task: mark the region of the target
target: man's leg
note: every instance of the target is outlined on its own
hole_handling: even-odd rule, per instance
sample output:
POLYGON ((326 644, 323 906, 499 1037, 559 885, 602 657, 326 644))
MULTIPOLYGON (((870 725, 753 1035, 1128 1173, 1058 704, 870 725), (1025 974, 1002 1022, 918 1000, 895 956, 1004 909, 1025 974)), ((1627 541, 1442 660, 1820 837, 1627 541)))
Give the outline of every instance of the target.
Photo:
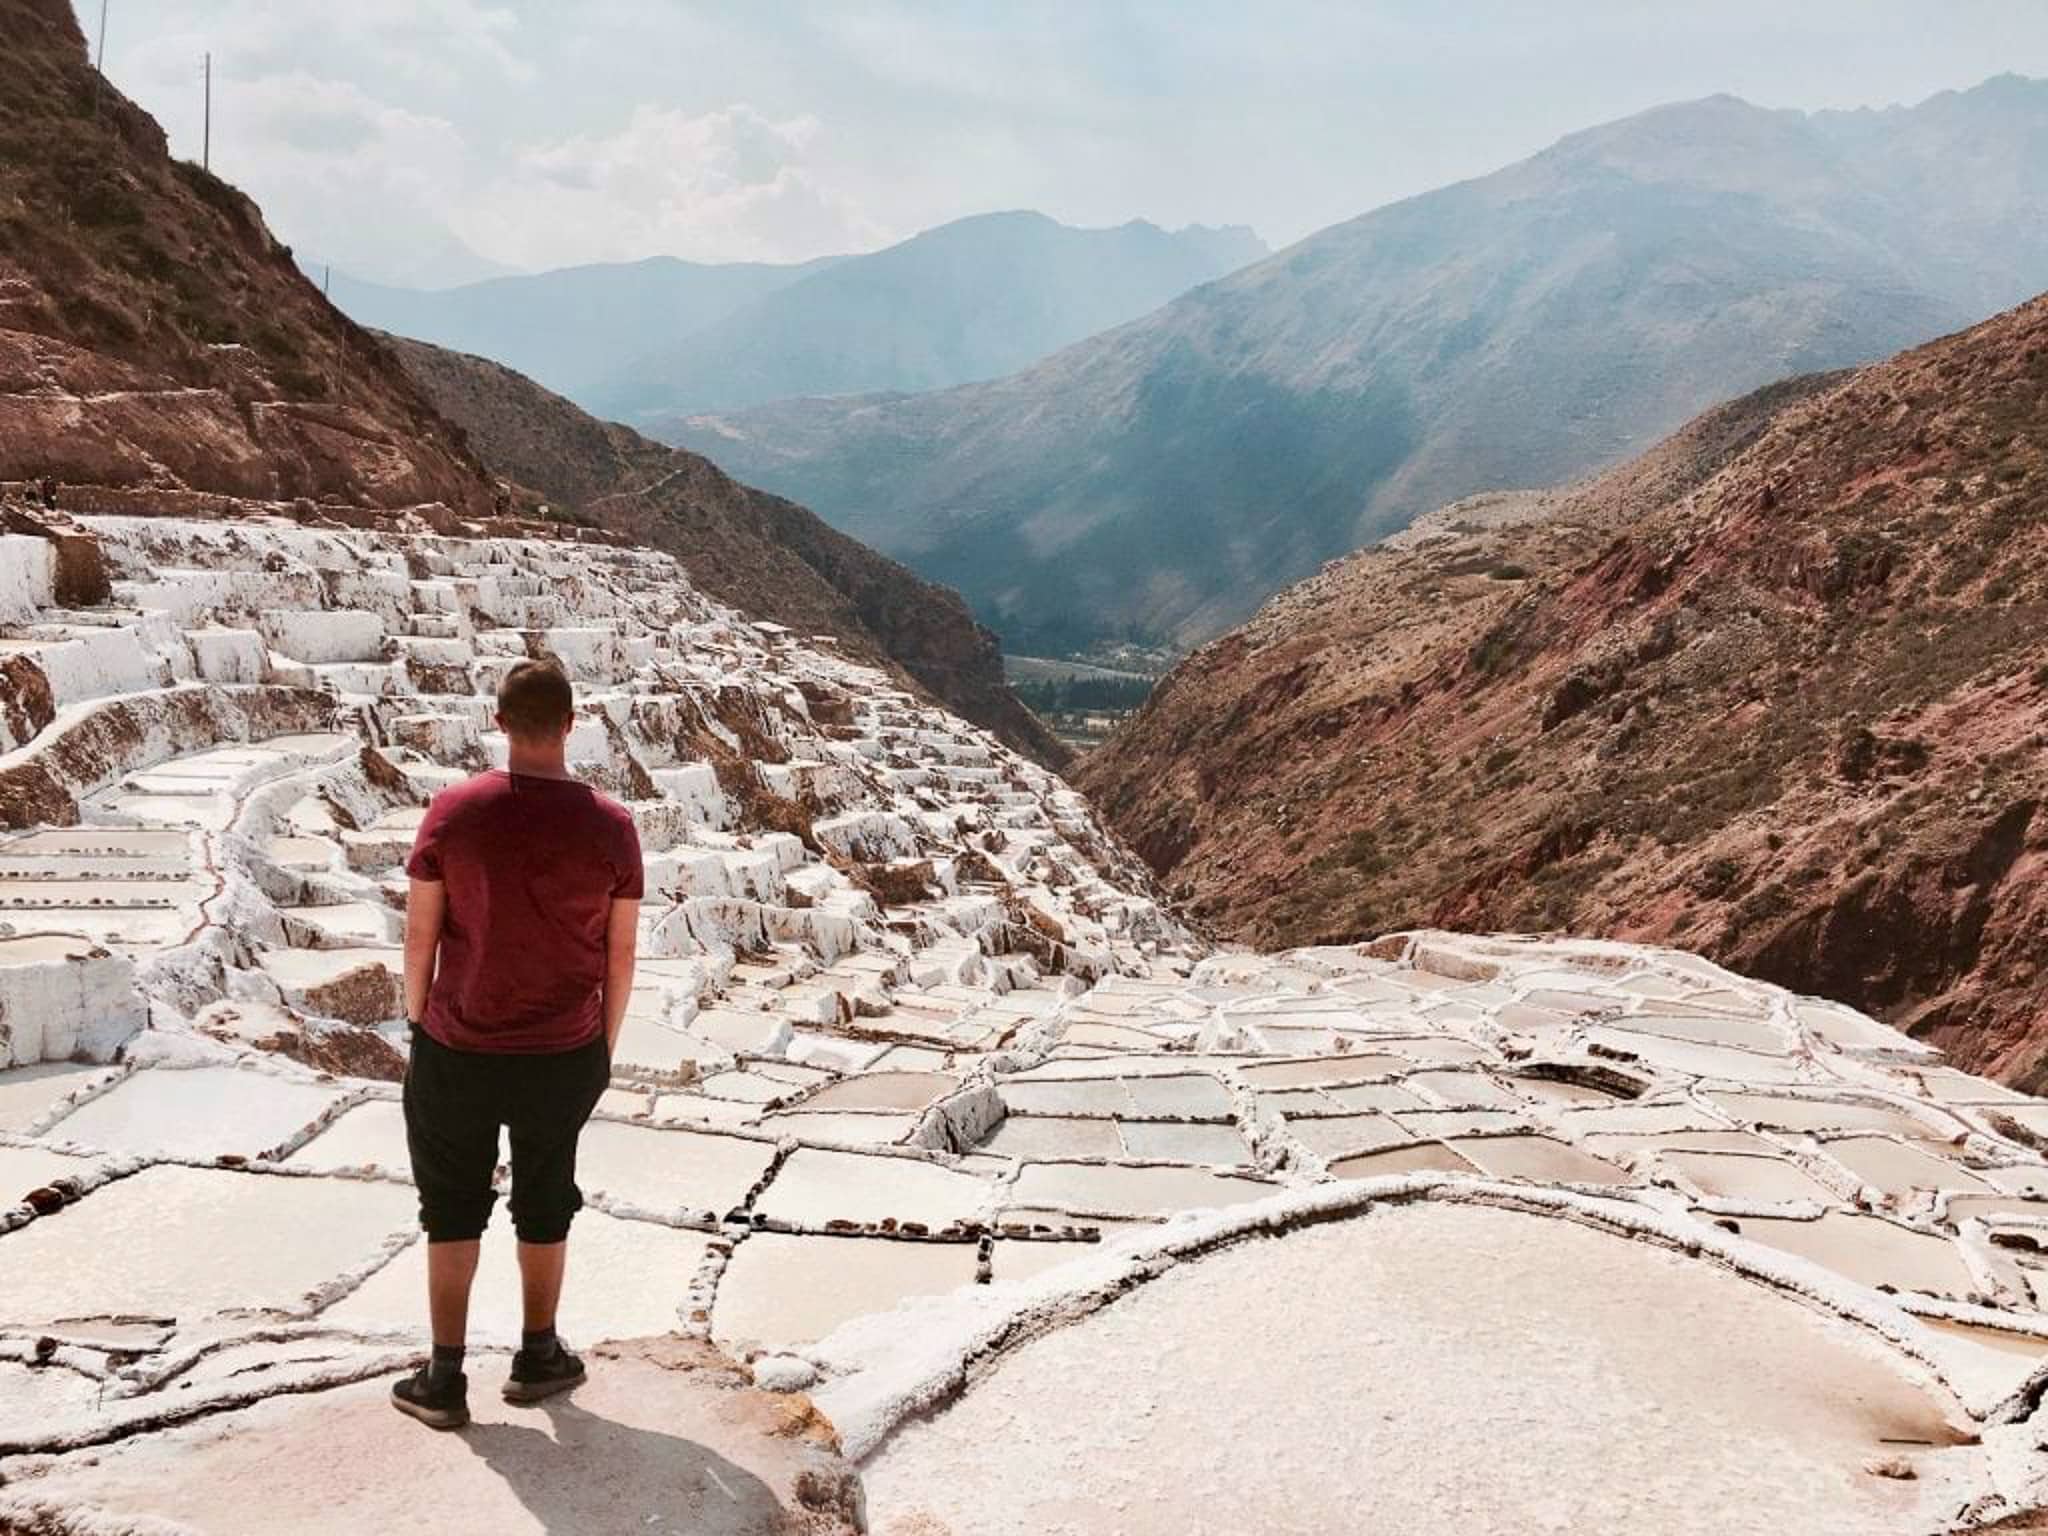
POLYGON ((554 1243, 518 1242, 518 1259, 521 1277, 525 1333, 529 1335, 554 1332, 565 1271, 567 1246, 566 1240, 554 1243))
POLYGON ((472 1286, 479 1260, 480 1239, 435 1241, 430 1238, 427 1244, 428 1299, 433 1341, 436 1351, 466 1347, 467 1315, 472 1286))
POLYGON ((609 1082, 609 1060, 602 1037, 582 1049, 559 1056, 532 1058, 509 1125, 512 1166, 511 1210, 518 1236, 525 1332, 504 1394, 512 1401, 534 1401, 580 1383, 585 1378, 581 1361, 562 1347, 554 1329, 565 1270, 569 1228, 583 1200, 575 1181, 576 1147, 583 1127, 609 1082))
POLYGON ((468 1304, 483 1231, 496 1198, 492 1183, 498 1157, 498 1125, 488 1061, 438 1045, 423 1032, 415 1032, 404 1090, 404 1112, 409 1150, 427 1243, 428 1307, 434 1345, 430 1363, 392 1389, 395 1407, 437 1428, 453 1428, 467 1422, 465 1355, 468 1304))

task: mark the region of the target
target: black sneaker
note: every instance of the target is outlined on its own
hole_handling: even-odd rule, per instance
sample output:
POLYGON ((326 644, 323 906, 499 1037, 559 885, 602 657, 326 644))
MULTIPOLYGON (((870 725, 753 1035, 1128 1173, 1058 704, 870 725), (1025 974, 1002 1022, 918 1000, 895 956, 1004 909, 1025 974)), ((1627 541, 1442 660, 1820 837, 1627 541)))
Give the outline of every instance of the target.
POLYGON ((509 1378, 503 1390, 504 1400, 515 1403, 532 1403, 578 1386, 586 1380, 586 1372, 582 1360, 557 1341, 551 1356, 536 1358, 523 1349, 514 1354, 509 1378))
POLYGON ((428 1367, 423 1367, 413 1375, 394 1383, 391 1394, 393 1407, 436 1430, 457 1430, 471 1422, 467 1404, 467 1376, 459 1372, 438 1387, 432 1386, 428 1367))

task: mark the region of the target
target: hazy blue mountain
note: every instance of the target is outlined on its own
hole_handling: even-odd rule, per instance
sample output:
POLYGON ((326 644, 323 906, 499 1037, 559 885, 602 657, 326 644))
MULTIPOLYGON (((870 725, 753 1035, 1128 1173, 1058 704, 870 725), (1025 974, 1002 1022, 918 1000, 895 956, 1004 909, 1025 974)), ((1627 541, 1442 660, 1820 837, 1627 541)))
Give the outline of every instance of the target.
POLYGON ((928 390, 1005 374, 1098 331, 1151 311, 1194 286, 1244 266, 1268 253, 1250 229, 1192 227, 1170 232, 1141 220, 1102 230, 1069 227, 1036 212, 1004 212, 956 220, 876 253, 848 259, 753 301, 682 340, 651 348, 594 391, 596 409, 631 421, 655 412, 738 408, 784 398, 882 390, 928 390))
POLYGON ((335 304, 360 324, 499 361, 582 403, 591 387, 658 339, 681 338, 770 293, 829 267, 837 257, 799 264, 704 264, 659 257, 636 262, 585 265, 431 290, 384 286, 334 271, 330 295, 335 304))
POLYGON ((1339 224, 1142 317, 1000 379, 932 393, 798 401, 653 423, 652 430, 713 457, 738 477, 797 498, 848 531, 962 591, 1013 650, 1046 654, 1116 636, 1194 642, 1245 616, 1269 593, 1436 505, 1483 490, 1559 482, 1628 457, 1710 405, 1773 379, 1881 357, 2048 289, 2048 83, 2004 77, 1906 109, 1820 114, 1765 110, 1726 96, 1666 107, 1573 135, 1528 160, 1339 224))
POLYGON ((519 269, 481 255, 446 226, 425 218, 411 226, 404 246, 368 263, 361 261, 333 262, 317 248, 300 252, 300 265, 318 284, 331 268, 338 279, 344 269, 357 282, 409 290, 448 289, 521 274, 519 269))

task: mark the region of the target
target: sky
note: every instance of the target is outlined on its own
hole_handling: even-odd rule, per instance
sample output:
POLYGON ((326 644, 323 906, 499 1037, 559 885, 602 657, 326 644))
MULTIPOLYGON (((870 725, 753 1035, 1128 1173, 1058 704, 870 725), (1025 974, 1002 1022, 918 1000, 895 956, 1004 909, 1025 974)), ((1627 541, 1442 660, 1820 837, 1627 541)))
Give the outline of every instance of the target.
MULTIPOLYGON (((786 261, 879 247, 959 216, 1031 207, 1073 224, 1248 224, 1276 248, 1379 205, 1523 158, 1568 132, 1662 103, 1727 91, 1767 107, 1844 108, 1909 103, 2007 71, 2048 77, 2047 0, 1149 0, 107 0, 106 74, 164 123, 176 154, 201 155, 203 53, 214 55, 213 168, 254 195, 297 253, 373 280, 437 288, 501 272, 664 255, 702 261, 786 261)), ((102 0, 74 0, 91 38, 102 0)))

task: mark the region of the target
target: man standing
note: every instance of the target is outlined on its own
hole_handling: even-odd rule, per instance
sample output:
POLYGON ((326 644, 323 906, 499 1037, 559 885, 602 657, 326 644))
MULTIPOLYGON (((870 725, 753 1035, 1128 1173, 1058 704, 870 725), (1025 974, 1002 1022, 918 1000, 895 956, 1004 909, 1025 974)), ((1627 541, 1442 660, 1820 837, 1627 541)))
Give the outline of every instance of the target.
POLYGON ((411 1051, 403 1093, 407 1138, 425 1233, 433 1349, 430 1363, 392 1388, 396 1408, 438 1429, 456 1429, 469 1422, 464 1356, 469 1295, 492 1206, 501 1125, 510 1133, 512 1219, 517 1233, 525 1329, 503 1396, 529 1403, 577 1385, 586 1372, 554 1332, 570 1223, 583 1202, 574 1177, 579 1134, 602 1093, 632 984, 643 873, 636 829, 624 808, 569 776, 565 752, 575 716, 571 685, 558 664, 529 661, 511 667, 497 693, 497 720, 508 739, 508 765, 437 794, 420 826, 410 860, 404 968, 411 1051))

